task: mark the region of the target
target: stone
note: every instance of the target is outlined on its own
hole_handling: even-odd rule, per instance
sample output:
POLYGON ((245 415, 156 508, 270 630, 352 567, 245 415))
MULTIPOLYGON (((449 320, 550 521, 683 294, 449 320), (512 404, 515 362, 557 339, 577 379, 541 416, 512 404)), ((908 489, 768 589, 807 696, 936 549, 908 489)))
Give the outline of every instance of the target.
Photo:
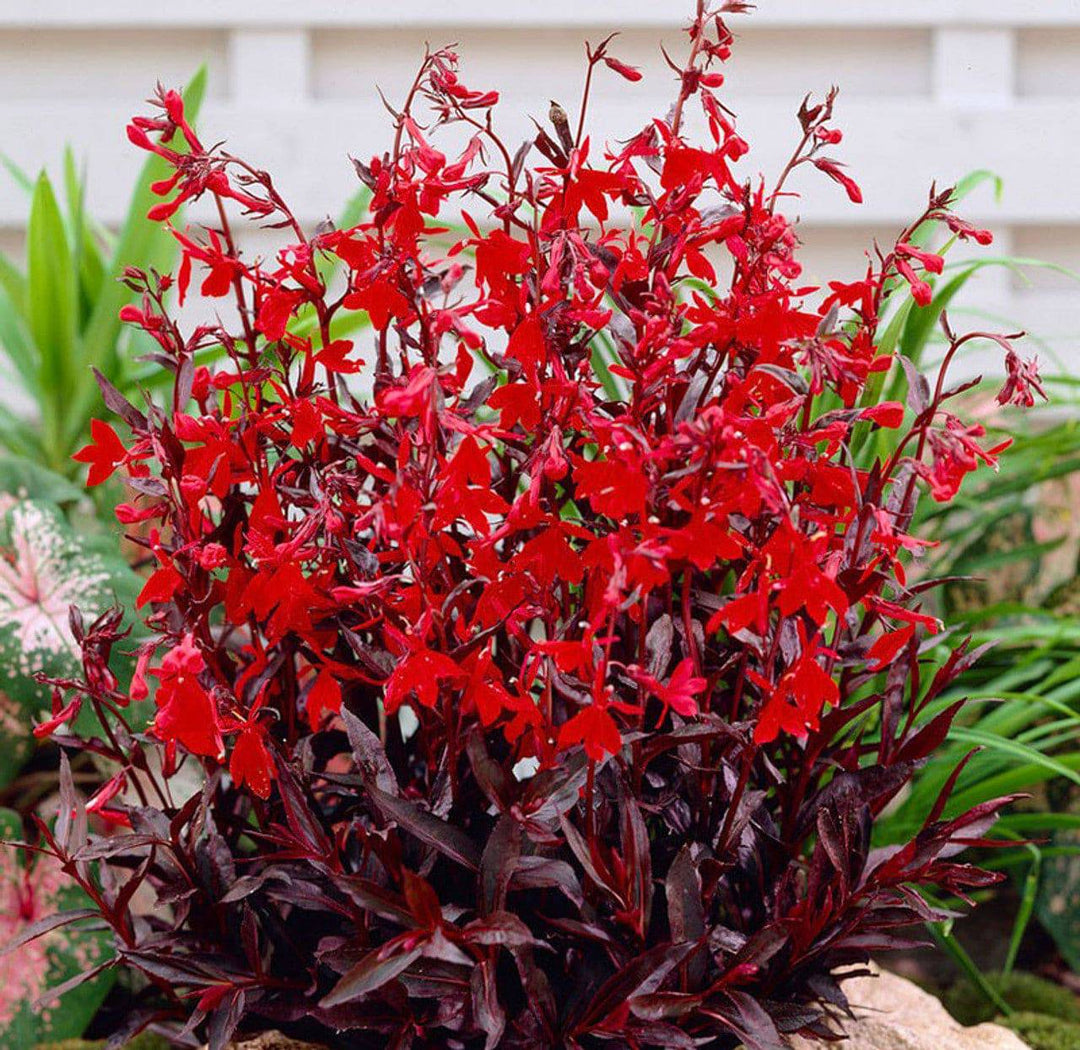
MULTIPOLYGON (((1030 1050, 1015 1032, 989 1022, 966 1028, 953 1019, 937 998, 905 979, 881 970, 876 977, 853 978, 842 984, 856 1016, 855 1022, 847 1020, 844 1026, 849 1038, 835 1045, 839 1050, 1030 1050)), ((822 1044, 796 1037, 792 1041, 792 1050, 821 1050, 822 1044)))
POLYGON ((277 1031, 271 1031, 249 1037, 243 1037, 229 1045, 228 1050, 326 1050, 315 1044, 295 1040, 277 1031))

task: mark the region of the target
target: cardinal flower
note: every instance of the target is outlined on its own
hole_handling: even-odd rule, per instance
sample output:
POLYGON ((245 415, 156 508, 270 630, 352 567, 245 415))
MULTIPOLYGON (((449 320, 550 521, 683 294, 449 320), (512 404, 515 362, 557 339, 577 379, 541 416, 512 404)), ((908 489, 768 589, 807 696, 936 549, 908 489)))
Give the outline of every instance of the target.
POLYGON ((178 742, 193 754, 220 757, 224 750, 217 704, 199 679, 207 664, 192 635, 184 635, 180 644, 166 654, 160 667, 149 672, 160 681, 154 697, 158 710, 153 722, 153 731, 161 740, 178 742))
POLYGON ((1006 380, 997 396, 998 403, 1032 407, 1035 403, 1035 394, 1039 395, 1043 400, 1047 400, 1047 395, 1042 385, 1037 358, 1025 360, 1011 349, 1007 352, 1005 361, 1006 371, 1006 380))
POLYGON ((87 485, 92 487, 104 482, 126 461, 128 454, 127 449, 111 426, 100 420, 94 418, 91 422, 91 442, 75 453, 72 457, 76 461, 89 464, 87 485))
POLYGON ((229 765, 230 774, 238 786, 246 784, 254 794, 263 799, 268 799, 272 781, 277 775, 272 756, 267 746, 266 732, 262 725, 252 720, 243 725, 236 739, 229 765))
POLYGON ((948 501, 955 496, 965 476, 976 469, 981 462, 996 469, 996 456, 1011 444, 1011 438, 985 450, 976 440, 986 435, 985 429, 979 424, 966 425, 954 416, 948 415, 945 428, 929 431, 928 442, 932 457, 931 465, 918 464, 919 472, 929 484, 932 497, 939 502, 948 501))
POLYGON ((837 684, 819 663, 816 649, 808 646, 774 685, 755 672, 748 672, 748 677, 765 690, 765 698, 754 733, 755 742, 759 744, 769 743, 783 731, 803 740, 818 727, 820 713, 824 707, 838 703, 839 693, 837 684))
POLYGON ((618 753, 623 743, 618 727, 606 706, 593 703, 584 707, 574 716, 560 727, 558 741, 559 750, 564 750, 576 744, 582 744, 587 756, 594 762, 602 761, 606 755, 618 753))
POLYGON ((663 684, 645 670, 633 666, 628 669, 632 678, 646 688, 648 692, 659 700, 663 706, 665 715, 669 708, 684 718, 691 718, 698 714, 697 696, 705 689, 708 680, 694 675, 694 664, 692 659, 686 658, 677 665, 667 683, 663 684))
POLYGON ((308 721, 313 732, 317 730, 326 712, 336 713, 340 711, 342 700, 341 689, 331 670, 324 668, 318 672, 307 695, 306 710, 308 721))
POLYGON ((385 686, 384 704, 387 714, 392 714, 408 696, 414 695, 423 707, 433 708, 436 704, 441 683, 463 679, 465 675, 461 668, 449 657, 442 653, 421 647, 405 658, 392 673, 385 686))

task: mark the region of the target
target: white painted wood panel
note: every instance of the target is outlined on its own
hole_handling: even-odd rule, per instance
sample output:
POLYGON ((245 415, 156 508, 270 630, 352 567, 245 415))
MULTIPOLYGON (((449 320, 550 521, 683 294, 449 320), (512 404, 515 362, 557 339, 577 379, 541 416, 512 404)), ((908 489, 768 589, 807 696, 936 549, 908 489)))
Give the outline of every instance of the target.
MULTIPOLYGON (((264 0, 255 5, 242 0, 176 0, 169 4, 146 4, 144 0, 39 0, 31 5, 19 0, 4 0, 0 7, 0 23, 21 26, 62 25, 122 25, 133 23, 164 25, 397 25, 493 24, 517 26, 586 25, 658 26, 679 24, 687 7, 671 0, 547 0, 542 5, 526 0, 458 0, 449 6, 444 0, 399 0, 395 3, 376 3, 371 0, 264 0)), ((907 25, 1080 25, 1080 7, 1075 0, 908 0, 890 4, 861 0, 760 0, 755 24, 788 26, 827 25, 843 28, 854 25, 900 26, 907 25)))
MULTIPOLYGON (((676 88, 659 55, 658 43, 679 51, 685 4, 662 0, 396 0, 259 0, 176 0, 167 4, 123 0, 0 0, 0 149, 29 170, 58 166, 64 142, 70 141, 89 166, 91 208, 107 223, 119 222, 140 157, 125 141, 124 124, 159 80, 180 85, 203 60, 212 68, 203 129, 277 176, 279 187, 307 223, 333 213, 356 185, 347 154, 366 156, 386 146, 391 134, 374 86, 394 97, 404 90, 426 41, 460 43, 465 82, 502 91, 499 123, 509 141, 520 142, 554 97, 573 113, 580 89, 583 41, 621 27, 615 53, 647 72, 638 86, 601 76, 590 123, 595 145, 633 132, 650 112, 663 112, 676 88)), ((804 91, 842 87, 836 118, 846 137, 837 151, 864 189, 866 204, 855 209, 835 185, 813 172, 792 182, 804 195, 788 209, 803 218, 807 278, 851 275, 860 269, 863 249, 875 236, 886 238, 920 207, 931 179, 944 184, 977 167, 993 169, 1006 180, 1000 203, 983 188, 964 210, 999 231, 999 248, 1080 266, 1080 0, 760 0, 756 14, 732 20, 741 40, 728 71, 727 95, 754 150, 741 165, 745 173, 778 171, 795 139, 794 111, 804 91)), ((1080 371, 1080 295, 1071 280, 1039 273, 1030 287, 1002 274, 987 274, 974 285, 975 306, 1047 335, 1066 361, 1080 371)), ((20 252, 26 199, 0 171, 0 251, 20 252)))

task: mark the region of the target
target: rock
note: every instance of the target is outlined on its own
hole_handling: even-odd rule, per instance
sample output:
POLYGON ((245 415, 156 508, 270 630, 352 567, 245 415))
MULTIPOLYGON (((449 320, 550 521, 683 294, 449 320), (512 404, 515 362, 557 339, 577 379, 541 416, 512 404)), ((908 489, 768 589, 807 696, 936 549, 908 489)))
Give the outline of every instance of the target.
MULTIPOLYGON (((54 1042, 38 1044, 35 1050, 103 1050, 106 1044, 104 1040, 93 1040, 71 1039, 54 1042)), ((124 1050, 169 1050, 168 1044, 163 1038, 147 1033, 143 1033, 127 1043, 124 1050)))
MULTIPOLYGON (((909 981, 887 972, 881 972, 875 977, 853 978, 842 985, 857 1018, 844 1024, 849 1039, 836 1045, 839 1050, 1030 1050, 1014 1032, 995 1024, 984 1023, 967 1029, 956 1022, 936 998, 909 981)), ((795 1036, 792 1042, 793 1050, 821 1050, 821 1045, 795 1036)))
POLYGON ((325 1050, 325 1048, 310 1043, 298 1041, 290 1038, 277 1031, 271 1031, 256 1036, 243 1038, 230 1044, 229 1050, 325 1050))

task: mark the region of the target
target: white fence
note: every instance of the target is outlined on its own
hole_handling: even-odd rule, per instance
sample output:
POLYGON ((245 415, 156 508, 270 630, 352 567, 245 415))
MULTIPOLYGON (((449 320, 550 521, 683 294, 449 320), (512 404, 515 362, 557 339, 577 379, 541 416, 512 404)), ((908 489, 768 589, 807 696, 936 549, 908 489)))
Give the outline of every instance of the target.
MULTIPOLYGON (((347 154, 365 157, 387 145, 389 124, 374 87, 398 97, 414 71, 425 41, 460 44, 465 82, 501 90, 500 122, 510 140, 529 134, 528 115, 543 116, 552 97, 573 110, 580 91, 583 41, 622 29, 613 50, 648 74, 639 85, 602 77, 592 111, 594 138, 615 140, 636 129, 648 113, 663 112, 675 88, 657 47, 682 48, 680 28, 690 0, 438 0, 171 0, 0 0, 0 149, 26 168, 56 167, 66 140, 89 165, 91 206, 106 223, 119 220, 139 158, 125 140, 124 125, 159 80, 181 85, 203 60, 210 64, 211 82, 203 123, 208 138, 227 137, 232 150, 275 172, 280 189, 307 222, 332 214, 356 185, 347 154)), ((728 72, 727 98, 753 148, 743 169, 776 172, 795 140, 794 112, 804 92, 841 85, 837 122, 846 132, 840 152, 864 190, 865 205, 853 208, 839 188, 814 173, 794 185, 804 196, 789 207, 802 216, 809 277, 849 275, 861 269, 862 250, 875 236, 885 239, 921 207, 931 180, 945 185, 974 168, 989 168, 1005 180, 1000 202, 984 186, 963 211, 996 229, 998 251, 1044 259, 1066 266, 1080 265, 1080 0, 760 0, 757 13, 732 20, 741 40, 728 72)), ((1032 271, 1029 281, 1003 271, 986 270, 972 290, 976 305, 1042 336, 1074 371, 1080 371, 1080 287, 1048 271, 1032 271)), ((0 248, 19 252, 27 207, 22 192, 0 175, 0 248)))

